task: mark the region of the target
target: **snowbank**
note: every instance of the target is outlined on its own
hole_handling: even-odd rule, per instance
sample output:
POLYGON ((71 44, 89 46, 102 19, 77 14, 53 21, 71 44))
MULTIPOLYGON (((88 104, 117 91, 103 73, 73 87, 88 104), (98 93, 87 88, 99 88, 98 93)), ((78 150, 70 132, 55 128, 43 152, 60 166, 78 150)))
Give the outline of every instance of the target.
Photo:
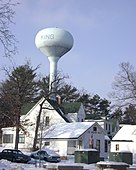
POLYGON ((33 166, 35 165, 27 164, 13 163, 9 161, 2 159, 4 160, 0 160, 0 170, 45 170, 44 168, 40 168, 33 166))
POLYGON ((21 167, 20 168, 18 164, 13 164, 9 161, 5 160, 0 160, 0 170, 23 170, 25 169, 21 167))

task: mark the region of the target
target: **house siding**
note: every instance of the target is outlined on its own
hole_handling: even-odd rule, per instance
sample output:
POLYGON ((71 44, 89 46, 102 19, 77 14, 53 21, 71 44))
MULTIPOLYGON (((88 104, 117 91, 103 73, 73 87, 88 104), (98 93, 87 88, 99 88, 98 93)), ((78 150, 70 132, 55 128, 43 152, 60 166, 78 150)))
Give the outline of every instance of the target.
POLYGON ((136 155, 136 142, 128 142, 114 141, 116 142, 112 141, 111 143, 111 147, 110 151, 113 152, 118 152, 129 151, 133 153, 133 151, 136 155), (116 145, 119 145, 119 150, 116 150, 116 145))
POLYGON ((113 138, 111 142, 110 152, 131 152, 133 154, 133 158, 136 159, 136 125, 123 125, 122 127, 113 138))

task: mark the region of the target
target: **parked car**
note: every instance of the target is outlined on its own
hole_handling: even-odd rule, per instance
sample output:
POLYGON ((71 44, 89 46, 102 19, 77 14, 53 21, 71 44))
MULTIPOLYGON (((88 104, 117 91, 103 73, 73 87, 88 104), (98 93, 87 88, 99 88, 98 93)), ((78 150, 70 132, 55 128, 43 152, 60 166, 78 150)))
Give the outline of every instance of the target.
POLYGON ((19 150, 13 149, 4 149, 4 151, 3 149, 1 153, 0 151, 0 159, 4 159, 14 162, 22 163, 26 163, 31 160, 31 157, 28 155, 26 155, 19 150))
POLYGON ((49 162, 53 162, 56 163, 61 161, 60 155, 55 152, 54 150, 46 149, 43 149, 36 151, 32 153, 31 152, 31 156, 30 154, 31 158, 42 160, 49 162))

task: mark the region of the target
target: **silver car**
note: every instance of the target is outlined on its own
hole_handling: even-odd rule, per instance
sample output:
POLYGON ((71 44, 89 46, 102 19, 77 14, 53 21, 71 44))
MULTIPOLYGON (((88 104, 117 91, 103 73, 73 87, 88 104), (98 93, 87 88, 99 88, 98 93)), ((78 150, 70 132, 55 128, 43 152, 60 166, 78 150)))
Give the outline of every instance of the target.
POLYGON ((60 155, 55 152, 55 151, 48 149, 40 149, 42 150, 38 150, 36 151, 31 153, 31 158, 37 159, 40 160, 44 160, 44 161, 56 163, 61 161, 60 155))

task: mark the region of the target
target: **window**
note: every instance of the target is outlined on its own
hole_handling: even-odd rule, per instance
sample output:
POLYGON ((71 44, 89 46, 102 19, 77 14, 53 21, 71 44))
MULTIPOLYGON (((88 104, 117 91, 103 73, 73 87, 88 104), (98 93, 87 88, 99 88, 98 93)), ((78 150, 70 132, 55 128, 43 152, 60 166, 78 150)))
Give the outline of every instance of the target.
POLYGON ((115 148, 117 152, 118 150, 119 152, 119 144, 115 144, 117 145, 115 147, 117 148, 115 148))
POLYGON ((45 142, 44 144, 45 146, 49 146, 50 144, 50 142, 45 142))
POLYGON ((108 150, 108 142, 109 141, 105 140, 105 151, 107 154, 108 150))
POLYGON ((3 143, 13 143, 13 134, 4 134, 3 137, 3 143))
POLYGON ((25 143, 25 135, 23 134, 19 134, 19 143, 25 143))
POLYGON ((95 125, 93 128, 94 133, 95 132, 97 132, 97 127, 95 125))
POLYGON ((49 116, 46 116, 45 121, 45 126, 49 126, 49 116))

